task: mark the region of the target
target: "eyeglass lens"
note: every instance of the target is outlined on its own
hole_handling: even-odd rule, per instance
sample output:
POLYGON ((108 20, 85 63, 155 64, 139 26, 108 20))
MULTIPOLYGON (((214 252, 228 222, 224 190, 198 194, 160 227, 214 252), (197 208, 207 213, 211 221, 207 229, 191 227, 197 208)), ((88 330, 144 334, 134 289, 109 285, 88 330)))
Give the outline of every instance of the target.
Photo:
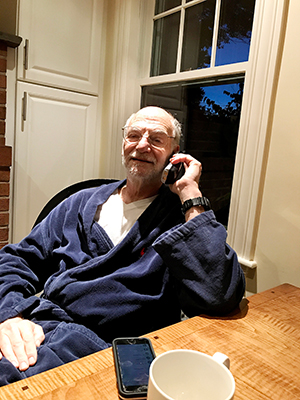
MULTIPOLYGON (((157 131, 157 132, 153 131, 155 132, 151 132, 146 136, 149 143, 151 145, 155 147, 163 147, 167 145, 168 140, 169 136, 164 132, 157 131)), ((124 131, 124 137, 127 142, 132 143, 136 143, 140 141, 145 134, 143 131, 137 128, 125 128, 124 131)))

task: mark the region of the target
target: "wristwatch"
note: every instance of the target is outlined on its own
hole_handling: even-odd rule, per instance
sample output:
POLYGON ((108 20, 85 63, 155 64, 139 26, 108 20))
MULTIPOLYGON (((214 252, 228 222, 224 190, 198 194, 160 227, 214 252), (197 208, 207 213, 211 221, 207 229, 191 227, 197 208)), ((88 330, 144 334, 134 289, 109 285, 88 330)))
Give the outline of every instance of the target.
POLYGON ((196 197, 198 198, 194 198, 186 200, 183 204, 181 209, 183 214, 184 214, 192 207, 197 206, 201 206, 203 207, 205 211, 207 211, 211 209, 210 201, 205 197, 196 197))

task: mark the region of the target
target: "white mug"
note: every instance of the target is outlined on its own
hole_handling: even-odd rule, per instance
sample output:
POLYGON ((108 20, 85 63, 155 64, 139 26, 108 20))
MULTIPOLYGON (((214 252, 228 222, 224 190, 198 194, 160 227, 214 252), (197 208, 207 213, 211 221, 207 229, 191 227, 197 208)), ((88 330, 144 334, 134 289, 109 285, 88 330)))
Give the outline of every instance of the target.
POLYGON ((229 400, 233 399, 235 390, 235 381, 229 369, 229 358, 221 353, 217 353, 212 357, 206 354, 196 351, 183 349, 165 352, 154 359, 150 367, 147 400, 229 400))

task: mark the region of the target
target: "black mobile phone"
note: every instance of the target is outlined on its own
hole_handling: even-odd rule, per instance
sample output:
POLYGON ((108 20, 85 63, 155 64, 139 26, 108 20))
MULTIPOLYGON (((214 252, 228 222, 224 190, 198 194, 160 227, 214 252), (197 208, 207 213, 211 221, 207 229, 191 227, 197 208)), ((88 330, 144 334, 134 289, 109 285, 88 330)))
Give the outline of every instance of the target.
POLYGON ((181 163, 174 164, 170 163, 164 169, 161 177, 161 181, 166 184, 172 184, 183 176, 185 172, 185 169, 183 163, 179 162, 181 163))
POLYGON ((146 399, 148 386, 149 372, 150 365, 155 357, 155 353, 150 340, 146 338, 138 338, 133 337, 129 338, 115 338, 112 343, 113 352, 119 395, 121 399, 146 399))

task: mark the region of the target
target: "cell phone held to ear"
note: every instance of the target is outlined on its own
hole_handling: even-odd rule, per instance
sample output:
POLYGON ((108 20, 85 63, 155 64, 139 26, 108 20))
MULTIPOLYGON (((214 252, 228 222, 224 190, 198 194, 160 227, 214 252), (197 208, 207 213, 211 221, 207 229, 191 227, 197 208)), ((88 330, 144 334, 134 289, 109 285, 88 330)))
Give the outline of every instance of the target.
POLYGON ((183 176, 185 172, 185 169, 183 163, 179 163, 175 164, 169 163, 165 168, 163 171, 161 178, 162 183, 168 184, 172 184, 183 176))
POLYGON ((118 391, 120 399, 147 399, 149 372, 150 365, 155 357, 155 354, 150 340, 146 338, 138 338, 132 337, 130 338, 117 338, 113 340, 112 344, 118 391))

